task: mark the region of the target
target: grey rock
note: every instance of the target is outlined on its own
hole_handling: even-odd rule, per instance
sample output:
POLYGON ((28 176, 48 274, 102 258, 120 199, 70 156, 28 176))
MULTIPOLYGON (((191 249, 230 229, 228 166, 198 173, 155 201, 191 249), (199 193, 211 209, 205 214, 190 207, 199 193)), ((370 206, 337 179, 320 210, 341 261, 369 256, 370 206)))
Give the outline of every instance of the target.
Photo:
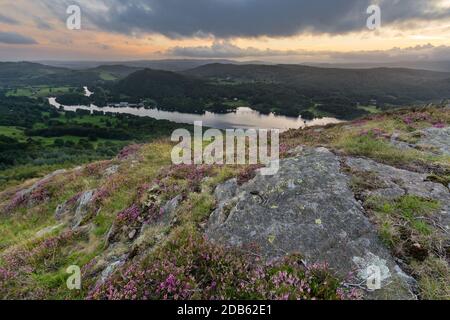
POLYGON ((432 182, 427 180, 428 175, 409 171, 378 163, 372 160, 359 158, 354 158, 348 157, 345 161, 348 166, 353 170, 363 172, 370 172, 375 174, 379 179, 383 181, 384 188, 377 188, 364 192, 364 196, 378 196, 387 199, 394 199, 404 195, 411 195, 421 197, 427 199, 433 199, 439 201, 442 207, 442 212, 435 216, 444 227, 450 226, 450 196, 449 189, 441 184, 432 182))
POLYGON ((450 155, 450 126, 445 128, 428 128, 410 133, 411 136, 419 136, 418 141, 414 143, 409 143, 399 140, 399 133, 394 133, 391 137, 390 142, 396 147, 402 150, 415 149, 423 150, 431 153, 445 155, 450 155))
POLYGON ((30 187, 19 192, 17 195, 27 200, 28 206, 32 207, 34 204, 30 199, 31 194, 35 191, 40 187, 45 184, 51 180, 55 177, 68 171, 64 170, 66 169, 62 169, 53 172, 47 175, 46 176, 35 183, 30 187))
POLYGON ((103 284, 114 272, 116 270, 122 266, 124 265, 125 261, 123 260, 118 260, 116 261, 115 261, 110 264, 102 271, 100 279, 98 284, 103 284))
POLYGON ((167 202, 163 207, 164 214, 161 220, 156 224, 150 224, 144 223, 141 227, 139 232, 139 236, 135 239, 132 245, 134 252, 147 250, 162 239, 164 234, 170 226, 174 219, 176 215, 176 211, 180 204, 183 199, 183 195, 179 195, 167 202))
POLYGON ((105 170, 103 175, 106 177, 112 176, 113 175, 117 173, 119 169, 119 165, 113 165, 111 166, 106 169, 105 170))
POLYGON ((126 256, 122 256, 122 257, 116 259, 109 263, 106 267, 101 273, 100 277, 96 284, 97 286, 102 284, 118 269, 124 265, 127 258, 126 256))
POLYGON ((86 217, 89 212, 89 206, 91 202, 94 197, 96 190, 90 190, 81 194, 80 196, 74 205, 72 205, 67 202, 63 204, 58 205, 55 212, 55 217, 57 220, 68 219, 72 228, 74 229, 80 226, 83 221, 86 217))
MULTIPOLYGON (((256 244, 263 255, 269 258, 281 257, 288 253, 300 253, 308 263, 327 262, 336 273, 344 278, 351 272, 356 271, 360 278, 358 282, 363 280, 366 257, 372 257, 372 261, 382 261, 385 269, 385 278, 382 282, 382 289, 369 294, 371 298, 406 299, 413 299, 410 285, 396 270, 400 269, 388 250, 382 244, 373 225, 368 220, 361 205, 356 201, 349 187, 350 178, 341 172, 339 158, 328 150, 324 148, 311 149, 306 147, 299 156, 281 161, 278 174, 271 176, 258 175, 246 184, 228 193, 232 198, 216 193, 218 204, 217 209, 211 216, 206 232, 208 238, 215 242, 236 246, 248 244, 256 244), (227 206, 230 202, 235 204, 231 207, 227 206)), ((234 188, 222 186, 217 190, 230 190, 234 188)), ((233 186, 233 182, 228 182, 228 186, 233 186)))
POLYGON ((136 228, 135 230, 134 228, 128 235, 129 239, 131 240, 136 236, 137 232, 136 228))
POLYGON ((179 205, 183 198, 182 195, 179 195, 169 201, 162 207, 163 213, 162 223, 169 223, 172 219, 174 216, 174 214, 179 205))
POLYGON ((390 139, 391 144, 398 148, 398 149, 403 150, 414 149, 415 147, 413 144, 407 143, 403 141, 399 140, 399 134, 397 133, 393 133, 390 139))
POLYGON ((59 204, 56 209, 55 212, 55 219, 60 220, 66 211, 66 203, 62 204, 59 204))
POLYGON ((218 204, 218 206, 211 215, 210 220, 210 224, 219 224, 224 223, 226 219, 232 206, 236 204, 236 199, 234 199, 237 191, 238 186, 237 179, 232 179, 216 187, 214 194, 218 204))
POLYGON ((154 234, 153 230, 155 226, 163 227, 165 226, 169 226, 175 216, 175 212, 183 198, 183 195, 179 195, 169 201, 162 207, 163 215, 157 223, 142 223, 137 226, 124 226, 120 227, 114 223, 110 228, 106 236, 106 245, 110 246, 120 242, 123 243, 128 243, 132 247, 142 247, 146 245, 146 243, 153 241, 154 234))
POLYGON ((428 128, 421 131, 422 137, 419 142, 419 145, 430 145, 438 149, 440 153, 446 155, 450 155, 450 126, 445 128, 428 128))

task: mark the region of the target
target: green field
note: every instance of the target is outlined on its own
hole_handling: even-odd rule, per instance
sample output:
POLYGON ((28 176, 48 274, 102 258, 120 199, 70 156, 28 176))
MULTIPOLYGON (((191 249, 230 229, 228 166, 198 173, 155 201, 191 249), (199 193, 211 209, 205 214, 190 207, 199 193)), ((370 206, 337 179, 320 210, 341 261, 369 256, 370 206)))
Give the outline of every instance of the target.
POLYGON ((105 81, 113 81, 118 79, 117 77, 110 73, 105 71, 101 71, 103 72, 100 72, 100 78, 105 81))
POLYGON ((25 138, 25 136, 22 129, 16 127, 4 126, 0 126, 0 135, 1 135, 14 138, 20 140, 24 140, 25 138))
POLYGON ((19 88, 13 89, 6 92, 6 96, 11 97, 48 97, 54 95, 64 94, 72 92, 79 88, 72 87, 66 86, 57 87, 47 86, 27 86, 19 88))
POLYGON ((222 104, 229 106, 233 108, 246 107, 250 107, 250 105, 247 101, 243 100, 230 100, 225 102, 222 104))
POLYGON ((359 106, 358 108, 362 110, 366 111, 373 114, 379 113, 382 111, 376 106, 371 105, 369 106, 359 106))

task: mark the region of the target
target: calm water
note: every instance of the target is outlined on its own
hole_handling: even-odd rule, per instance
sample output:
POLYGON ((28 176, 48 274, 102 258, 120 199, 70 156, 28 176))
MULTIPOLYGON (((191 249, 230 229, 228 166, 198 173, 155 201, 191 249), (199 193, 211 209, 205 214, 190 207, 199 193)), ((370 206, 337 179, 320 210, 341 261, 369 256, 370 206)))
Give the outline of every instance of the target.
MULTIPOLYGON (((324 118, 307 121, 300 118, 289 117, 271 114, 265 115, 246 107, 240 107, 234 112, 224 114, 220 114, 208 112, 204 114, 192 114, 176 112, 164 111, 156 109, 152 109, 125 107, 99 107, 94 105, 86 106, 63 106, 64 110, 73 111, 80 110, 101 111, 105 112, 129 114, 144 117, 150 117, 155 119, 172 121, 178 123, 183 123, 192 124, 196 121, 202 121, 204 126, 221 129, 243 128, 244 129, 253 128, 276 129, 285 130, 295 128, 295 129, 307 126, 323 125, 342 122, 335 118, 324 118)), ((49 98, 50 105, 58 108, 62 105, 57 103, 55 98, 49 98)), ((94 94, 84 86, 86 96, 94 94)))

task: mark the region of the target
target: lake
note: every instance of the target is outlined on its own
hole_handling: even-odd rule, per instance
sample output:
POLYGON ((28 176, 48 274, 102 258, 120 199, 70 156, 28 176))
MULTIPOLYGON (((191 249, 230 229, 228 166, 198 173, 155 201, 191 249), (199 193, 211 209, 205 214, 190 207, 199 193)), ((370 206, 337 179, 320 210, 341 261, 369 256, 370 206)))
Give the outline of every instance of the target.
MULTIPOLYGON (((77 106, 65 106, 64 104, 63 108, 68 111, 85 110, 126 114, 134 115, 142 117, 149 117, 160 120, 167 120, 178 123, 192 124, 196 121, 203 121, 203 126, 221 129, 235 129, 239 128, 246 129, 252 128, 288 130, 292 128, 296 129, 308 126, 324 125, 332 123, 340 123, 341 121, 335 118, 320 118, 312 120, 305 120, 300 117, 297 118, 271 114, 266 115, 247 107, 240 107, 234 112, 222 114, 207 112, 203 114, 194 114, 166 111, 156 109, 152 109, 128 107, 99 107, 94 105, 86 106, 81 105, 77 106)), ((49 98, 49 104, 59 109, 62 106, 56 100, 56 98, 49 98)), ((86 96, 93 94, 84 86, 86 96)))

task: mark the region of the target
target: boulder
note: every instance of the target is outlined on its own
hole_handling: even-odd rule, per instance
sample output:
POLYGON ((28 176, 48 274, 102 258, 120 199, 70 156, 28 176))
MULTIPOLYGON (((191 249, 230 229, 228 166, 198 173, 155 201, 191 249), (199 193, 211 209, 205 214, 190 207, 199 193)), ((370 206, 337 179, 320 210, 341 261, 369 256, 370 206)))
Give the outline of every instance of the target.
POLYGON ((262 254, 270 259, 280 257, 290 253, 300 253, 307 264, 322 262, 328 263, 333 271, 342 278, 347 278, 349 274, 354 273, 358 279, 348 280, 364 284, 367 280, 367 269, 371 262, 378 262, 374 265, 382 272, 382 289, 367 293, 369 299, 414 299, 410 279, 401 270, 388 250, 379 240, 376 229, 367 218, 363 208, 355 199, 349 186, 350 178, 341 172, 340 158, 324 148, 306 148, 299 151, 297 156, 281 161, 278 174, 271 176, 257 175, 254 179, 237 188, 234 182, 229 181, 216 189, 217 208, 212 214, 205 233, 211 241, 236 246, 255 244, 262 254))

